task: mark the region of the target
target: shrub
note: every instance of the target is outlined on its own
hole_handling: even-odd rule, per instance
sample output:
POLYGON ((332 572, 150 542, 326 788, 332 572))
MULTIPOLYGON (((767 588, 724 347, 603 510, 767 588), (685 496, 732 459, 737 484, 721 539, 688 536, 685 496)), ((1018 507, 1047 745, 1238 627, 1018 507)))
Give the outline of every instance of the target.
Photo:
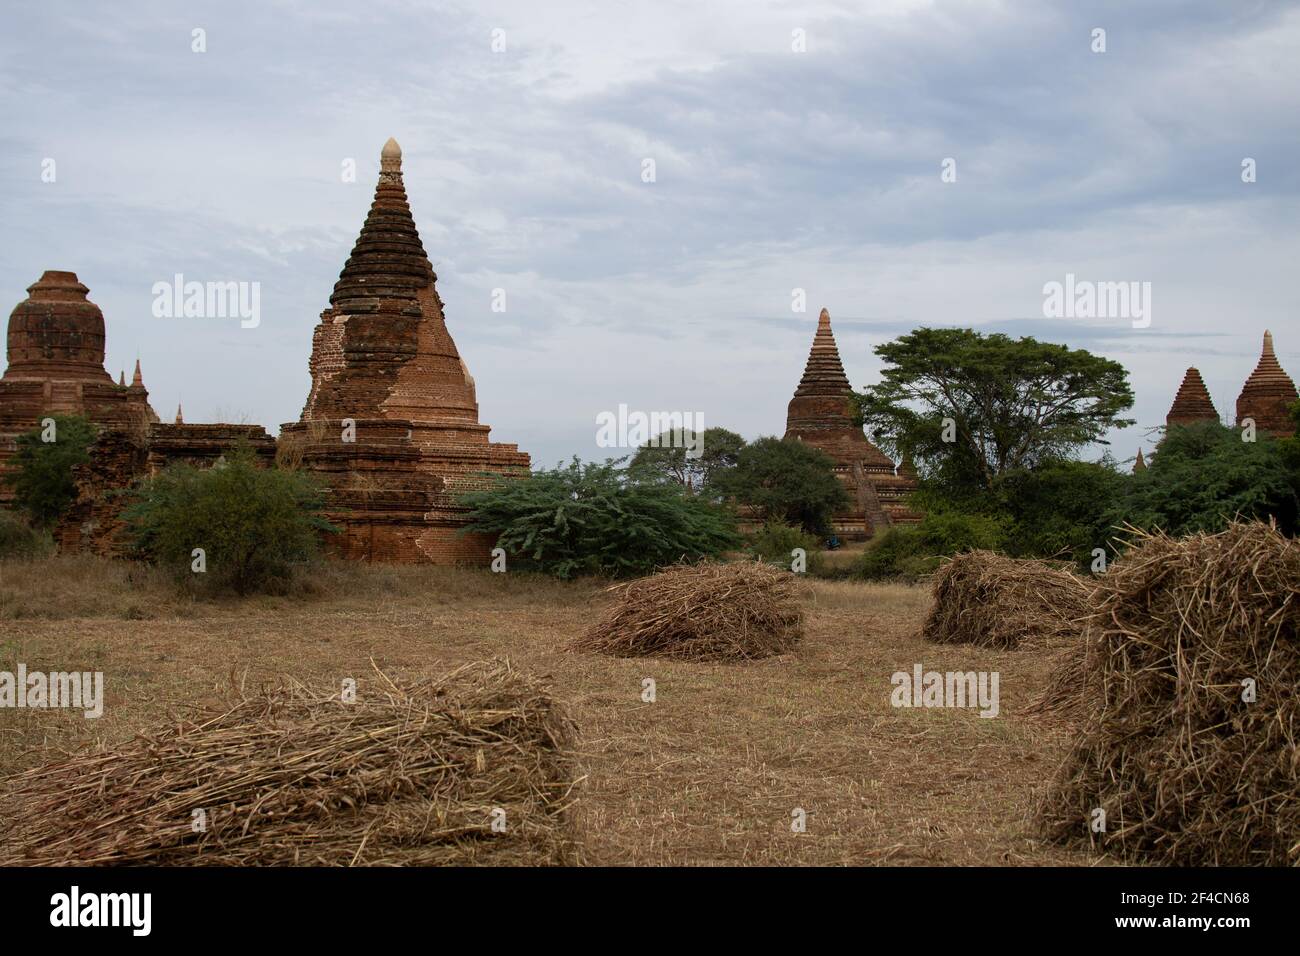
POLYGON ((51 426, 34 429, 17 437, 16 450, 10 461, 13 471, 4 478, 14 488, 14 505, 29 515, 33 523, 42 528, 53 526, 77 497, 77 489, 73 476, 74 468, 89 461, 89 448, 96 436, 96 427, 83 416, 52 415, 47 419, 51 426))
POLYGON ((794 559, 792 552, 797 548, 802 548, 806 553, 806 571, 815 574, 822 569, 821 539, 796 527, 778 522, 769 522, 751 536, 746 549, 747 553, 760 560, 790 570, 794 559))
POLYGON ((714 475, 711 484, 717 491, 755 509, 765 520, 798 525, 810 533, 819 534, 829 530, 832 515, 850 504, 848 495, 834 473, 834 461, 825 452, 799 441, 762 437, 737 452, 735 466, 714 475))
POLYGON ((1264 437, 1254 442, 1243 442, 1239 433, 1214 421, 1170 428, 1146 471, 1132 477, 1131 494, 1116 506, 1113 523, 1127 522, 1143 530, 1160 529, 1174 536, 1223 530, 1235 518, 1275 519, 1283 533, 1294 534, 1297 529, 1296 477, 1288 463, 1288 444, 1264 437))
POLYGON ((716 556, 740 543, 731 514, 688 491, 681 485, 642 469, 623 471, 618 461, 584 465, 576 458, 566 467, 537 471, 524 478, 497 478, 490 487, 466 493, 457 500, 471 511, 467 532, 484 532, 496 535, 496 544, 519 563, 563 579, 582 574, 626 575, 647 573, 663 566, 716 556))
POLYGON ((1130 486, 1131 477, 1116 470, 1109 458, 1098 462, 1054 461, 1045 463, 1034 469, 1011 474, 998 484, 997 509, 1013 521, 1007 540, 1007 551, 1014 556, 1025 557, 1072 559, 1084 567, 1090 565, 1093 548, 1104 547, 1114 532, 1111 510, 1130 486))
POLYGON ((945 557, 972 550, 1002 550, 1005 546, 1009 523, 1005 518, 952 510, 929 511, 918 525, 893 526, 875 539, 864 553, 861 568, 862 576, 869 578, 896 577, 911 580, 934 572, 945 557))
POLYGON ((208 470, 182 463, 172 464, 140 487, 137 501, 123 512, 136 551, 200 590, 230 589, 242 595, 256 591, 284 592, 296 567, 319 556, 319 533, 335 531, 318 513, 323 501, 322 489, 312 478, 300 472, 258 467, 252 448, 243 443, 208 470), (202 549, 203 574, 196 573, 195 549, 202 549))
POLYGON ((29 559, 46 556, 54 551, 53 540, 45 530, 33 527, 23 516, 7 509, 0 509, 0 559, 29 559))

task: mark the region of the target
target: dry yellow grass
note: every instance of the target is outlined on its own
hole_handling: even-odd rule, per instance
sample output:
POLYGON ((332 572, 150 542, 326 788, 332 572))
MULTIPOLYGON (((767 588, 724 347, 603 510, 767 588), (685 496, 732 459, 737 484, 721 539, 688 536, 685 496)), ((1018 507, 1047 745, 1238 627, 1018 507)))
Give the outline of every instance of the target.
POLYGON ((374 676, 371 661, 388 673, 432 675, 471 660, 507 656, 522 670, 551 677, 556 695, 571 702, 582 774, 579 826, 588 862, 596 864, 1091 864, 1095 857, 1037 840, 1029 808, 1065 752, 1065 733, 1022 714, 1047 677, 1047 656, 923 642, 918 632, 930 600, 924 587, 811 581, 804 640, 793 653, 742 665, 612 658, 564 649, 611 601, 598 582, 563 583, 515 575, 447 569, 329 566, 313 596, 210 603, 177 600, 162 581, 145 574, 126 584, 129 566, 61 559, 31 565, 0 564, 0 668, 104 670, 106 714, 97 721, 50 711, 0 710, 0 773, 43 761, 55 747, 123 739, 156 725, 166 706, 216 700, 233 673, 254 680, 283 674, 316 682, 355 678, 363 695, 374 676), (919 663, 936 670, 999 670, 1002 717, 981 720, 974 710, 900 710, 890 707, 891 675, 919 663), (807 832, 791 833, 791 814, 797 807, 807 812, 807 832), (656 680, 656 702, 642 703, 642 680, 656 680))

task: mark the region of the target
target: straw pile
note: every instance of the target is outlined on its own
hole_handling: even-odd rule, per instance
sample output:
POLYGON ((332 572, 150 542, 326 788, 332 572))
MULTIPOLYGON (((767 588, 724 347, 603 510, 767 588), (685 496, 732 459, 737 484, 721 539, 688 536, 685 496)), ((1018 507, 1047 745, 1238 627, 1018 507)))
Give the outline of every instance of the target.
POLYGON ((359 686, 354 704, 287 680, 252 694, 240 694, 231 707, 200 711, 167 729, 110 749, 76 754, 10 778, 0 805, 7 832, 0 835, 0 865, 402 865, 570 863, 577 858, 570 823, 573 770, 564 750, 571 739, 571 724, 544 684, 517 673, 506 660, 470 664, 443 677, 398 684, 380 674, 377 686, 359 686))
POLYGON ((1300 864, 1300 576, 1300 546, 1264 524, 1236 523, 1220 534, 1174 539, 1161 535, 1141 536, 1101 580, 1094 622, 1099 652, 1089 662, 1099 699, 1084 723, 1063 768, 1039 809, 1049 836, 1066 844, 1093 845, 1129 860, 1189 866, 1300 864), (1106 811, 1105 832, 1092 833, 1088 825, 1096 808, 1106 811), (1250 703, 1244 681, 1253 681, 1257 699, 1250 703))
POLYGON ((621 599, 576 642, 572 648, 623 657, 654 656, 696 661, 732 661, 756 659, 787 652, 802 638, 802 622, 796 578, 789 572, 758 561, 682 566, 608 589, 621 594, 621 599))
POLYGON ((1053 668, 1043 692, 1027 706, 1025 713, 1032 716, 1045 717, 1058 717, 1068 721, 1076 721, 1085 717, 1100 700, 1100 693, 1096 678, 1100 675, 1099 657, 1101 650, 1092 631, 1085 630, 1085 635, 1059 654, 1053 664, 1053 668))
POLYGON ((938 643, 971 643, 978 646, 1003 649, 1017 648, 1024 643, 1043 645, 1079 638, 1082 621, 1090 611, 1089 585, 1073 573, 1039 561, 1014 559, 989 551, 977 550, 953 556, 935 574, 933 580, 933 605, 923 625, 923 637, 938 643))

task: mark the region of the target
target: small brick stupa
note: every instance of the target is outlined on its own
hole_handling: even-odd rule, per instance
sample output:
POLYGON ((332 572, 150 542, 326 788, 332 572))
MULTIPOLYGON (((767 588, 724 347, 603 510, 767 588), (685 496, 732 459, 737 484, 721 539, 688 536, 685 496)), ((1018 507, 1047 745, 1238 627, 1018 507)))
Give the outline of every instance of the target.
MULTIPOLYGON (((115 383, 104 367, 106 333, 103 313, 87 296, 88 290, 71 271, 48 271, 28 289, 29 297, 15 306, 8 325, 8 366, 0 382, 0 472, 7 468, 19 435, 37 429, 45 416, 63 414, 83 415, 97 426, 97 434, 88 451, 89 461, 73 468, 77 495, 52 532, 61 550, 119 554, 124 547, 120 514, 127 500, 120 492, 141 478, 181 459, 201 467, 211 464, 238 442, 247 441, 265 462, 273 459, 275 444, 260 426, 162 424, 150 405, 138 358, 130 385, 123 374, 115 383)), ((12 487, 0 484, 0 503, 13 501, 12 487)))
POLYGON ((1193 424, 1204 421, 1219 421, 1219 416, 1199 371, 1195 366, 1187 369, 1166 419, 1167 427, 1193 424))
POLYGON ((466 523, 466 513, 454 503, 456 494, 482 483, 482 473, 526 473, 531 460, 514 445, 489 442, 490 427, 479 422, 475 385, 447 329, 433 269, 418 234, 403 184, 400 147, 390 138, 381 151, 381 172, 370 211, 313 335, 310 390, 300 421, 282 427, 281 454, 317 474, 328 485, 327 518, 342 530, 331 546, 346 558, 408 563, 487 563, 491 538, 459 533, 466 523))
MULTIPOLYGON (((12 310, 7 329, 7 367, 0 381, 0 474, 6 469, 18 436, 39 427, 46 415, 83 415, 98 425, 143 434, 158 417, 150 407, 138 360, 131 386, 115 383, 105 368, 105 322, 101 309, 88 298, 88 288, 70 271, 47 271, 26 291, 30 294, 12 310)), ((12 499, 12 488, 0 483, 0 501, 12 499)))
POLYGON ((1272 334, 1265 330, 1261 356, 1256 367, 1245 383, 1236 404, 1237 426, 1242 426, 1246 418, 1253 419, 1257 430, 1267 432, 1276 437, 1291 437, 1295 430, 1289 415, 1289 406, 1297 400, 1297 390, 1293 381, 1282 368, 1275 355, 1272 334))
POLYGON ((785 438, 803 441, 827 453, 835 462, 836 475, 845 486, 853 503, 849 510, 833 517, 835 534, 847 539, 869 537, 890 524, 920 520, 905 504, 904 497, 917 486, 912 469, 896 469, 894 462, 868 440, 861 426, 856 425, 853 393, 832 332, 829 312, 823 308, 803 375, 788 406, 785 438))

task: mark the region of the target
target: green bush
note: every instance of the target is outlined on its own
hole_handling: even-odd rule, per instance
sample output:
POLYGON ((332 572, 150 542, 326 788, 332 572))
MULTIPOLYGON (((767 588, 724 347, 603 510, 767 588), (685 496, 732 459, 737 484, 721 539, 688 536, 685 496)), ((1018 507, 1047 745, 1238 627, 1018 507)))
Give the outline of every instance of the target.
POLYGON ((256 592, 283 593, 289 586, 295 569, 319 556, 320 534, 336 530, 319 515, 324 492, 312 478, 300 472, 259 467, 252 449, 245 444, 237 447, 211 468, 199 469, 184 463, 172 464, 141 486, 136 501, 122 513, 137 552, 170 572, 192 589, 209 591, 232 590, 241 595, 256 592), (200 574, 195 563, 201 559, 204 569, 200 574))
POLYGON ((979 549, 1005 550, 1010 522, 1006 518, 949 510, 929 511, 919 524, 893 526, 874 539, 864 553, 861 568, 862 576, 869 578, 898 578, 913 580, 934 571, 945 557, 966 551, 979 549))
POLYGON ((1007 553, 1015 557, 1072 559, 1085 568, 1091 564, 1093 548, 1106 546, 1115 533, 1113 508, 1127 493, 1132 477, 1118 471, 1108 458, 1099 462, 1055 461, 1045 463, 1034 469, 1013 473, 998 483, 996 508, 1012 522, 1007 538, 1007 553))
POLYGON ((27 514, 38 527, 49 528, 57 522, 78 495, 73 475, 75 466, 89 462, 89 447, 95 441, 96 427, 83 416, 52 415, 50 428, 40 427, 16 437, 16 450, 10 461, 12 472, 4 477, 14 490, 14 505, 27 514))
POLYGON ((1118 504, 1112 516, 1116 524, 1123 520, 1142 529, 1160 528, 1175 537, 1200 531, 1218 532, 1237 516, 1262 520, 1274 519, 1283 533, 1293 535, 1297 529, 1296 477, 1288 462, 1285 443, 1262 436, 1253 442, 1243 442, 1240 433, 1214 421, 1171 427, 1153 455, 1146 471, 1133 476, 1130 495, 1118 504))
POLYGON ((52 553, 54 549, 53 540, 47 531, 34 527, 21 515, 7 509, 0 508, 0 559, 31 559, 45 556, 52 553))
POLYGON ((457 501, 471 511, 467 532, 485 532, 496 536, 496 543, 517 563, 563 579, 583 574, 626 575, 644 574, 666 565, 716 556, 740 544, 732 515, 673 481, 643 469, 624 471, 618 461, 584 465, 576 458, 566 467, 537 471, 524 478, 498 478, 490 487, 462 494, 457 501))
POLYGON ((712 489, 756 510, 763 520, 800 526, 809 533, 820 534, 829 531, 833 515, 850 504, 849 497, 834 472, 835 461, 824 452, 801 441, 763 437, 737 451, 734 467, 722 470, 713 476, 710 483, 712 489))
POLYGON ((778 522, 769 522, 751 536, 746 549, 748 554, 763 561, 790 570, 794 559, 792 553, 797 548, 802 548, 806 554, 806 572, 817 575, 822 569, 822 540, 798 528, 778 522))

